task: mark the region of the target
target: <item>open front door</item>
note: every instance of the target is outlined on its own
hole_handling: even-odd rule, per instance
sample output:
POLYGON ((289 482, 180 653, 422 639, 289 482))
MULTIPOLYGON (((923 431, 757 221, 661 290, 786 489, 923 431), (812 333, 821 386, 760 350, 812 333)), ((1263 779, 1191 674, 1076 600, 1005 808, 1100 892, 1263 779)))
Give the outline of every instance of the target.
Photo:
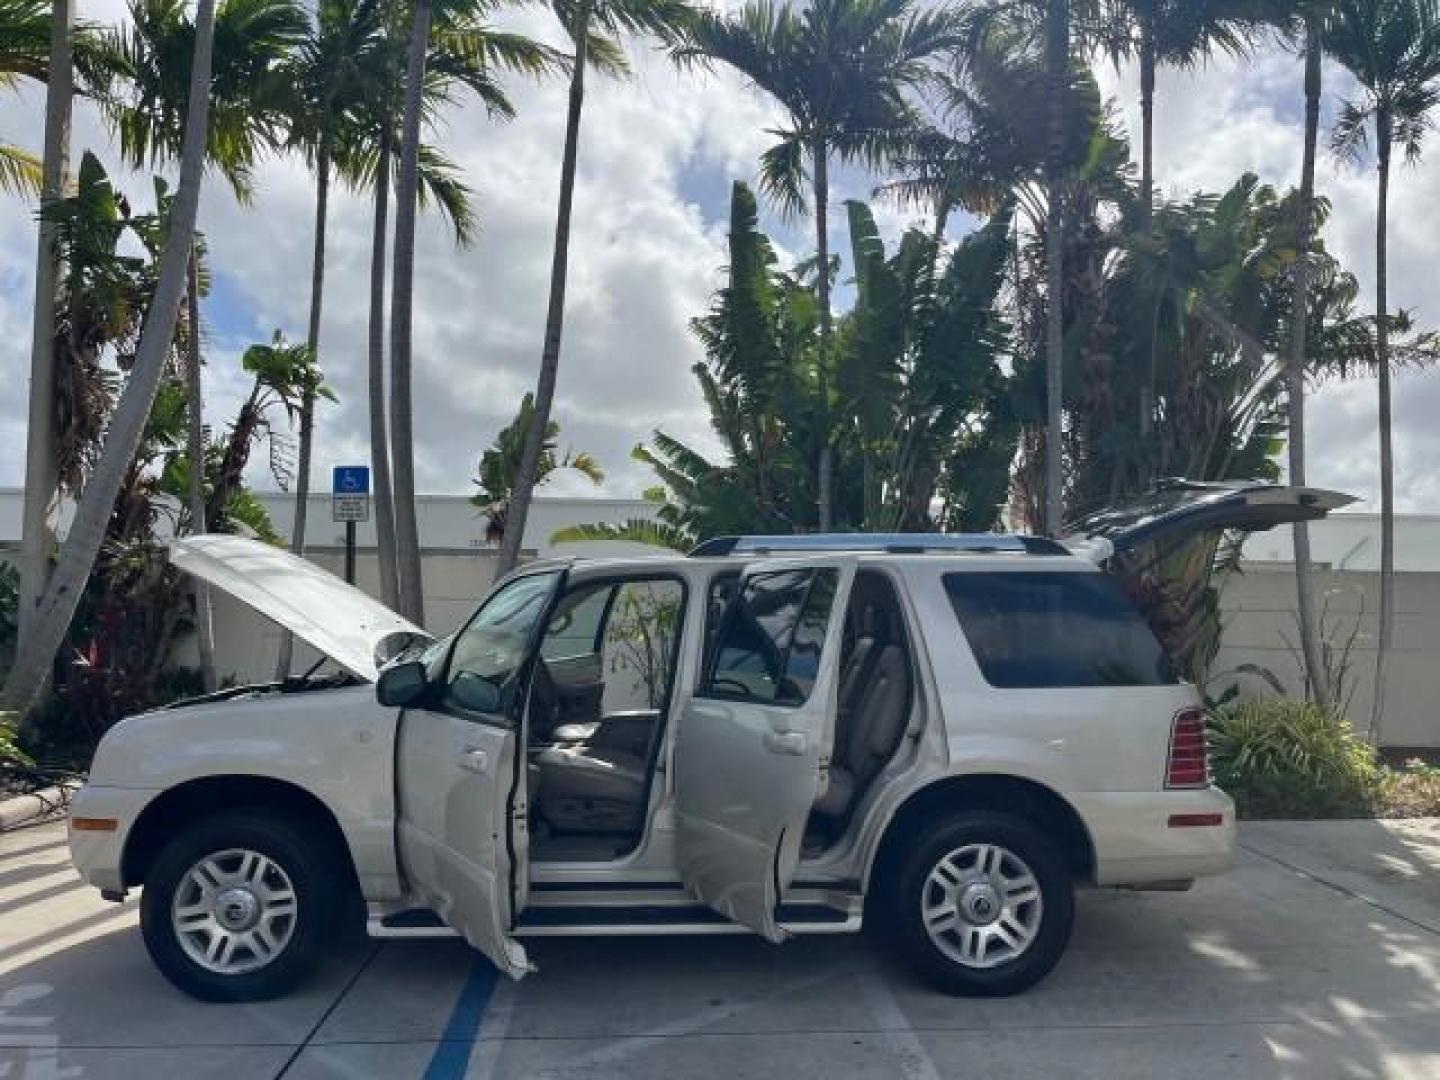
POLYGON ((402 867, 411 888, 451 926, 506 973, 517 978, 530 969, 523 947, 510 936, 513 919, 522 907, 528 888, 527 792, 523 724, 530 671, 540 631, 566 576, 563 570, 521 576, 496 592, 455 638, 446 655, 435 660, 425 701, 402 715, 397 740, 397 836, 402 867))
POLYGON ((832 744, 843 617, 857 563, 854 555, 754 563, 742 576, 694 695, 681 706, 674 761, 680 870, 688 887, 707 905, 775 942, 783 939, 775 911, 798 863, 806 820, 825 785, 832 744))

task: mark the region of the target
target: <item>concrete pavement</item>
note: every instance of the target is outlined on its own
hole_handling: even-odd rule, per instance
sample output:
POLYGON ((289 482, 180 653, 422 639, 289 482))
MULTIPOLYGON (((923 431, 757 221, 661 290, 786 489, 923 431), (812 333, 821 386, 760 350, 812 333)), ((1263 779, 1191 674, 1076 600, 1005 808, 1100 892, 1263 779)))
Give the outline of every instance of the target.
POLYGON ((68 865, 61 826, 36 826, 0 836, 0 1077, 331 1077, 646 1078, 681 1080, 987 1077, 1366 1077, 1433 1078, 1440 1070, 1440 821, 1413 823, 1268 824, 1244 827, 1238 870, 1185 894, 1082 893, 1072 949, 1049 981, 1023 997, 997 1001, 952 1000, 922 988, 866 938, 802 938, 779 948, 748 938, 546 940, 529 944, 541 972, 514 985, 456 942, 350 942, 309 987, 283 1001, 247 1006, 204 1005, 179 995, 151 968, 136 930, 135 902, 111 906, 80 885, 68 865))

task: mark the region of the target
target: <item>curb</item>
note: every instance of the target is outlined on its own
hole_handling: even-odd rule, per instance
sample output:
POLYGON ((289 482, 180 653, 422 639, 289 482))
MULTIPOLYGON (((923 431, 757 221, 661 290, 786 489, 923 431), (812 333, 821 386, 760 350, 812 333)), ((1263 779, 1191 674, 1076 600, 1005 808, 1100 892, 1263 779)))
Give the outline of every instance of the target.
POLYGON ((56 785, 28 794, 17 796, 0 801, 0 833, 41 819, 65 808, 73 788, 56 785))

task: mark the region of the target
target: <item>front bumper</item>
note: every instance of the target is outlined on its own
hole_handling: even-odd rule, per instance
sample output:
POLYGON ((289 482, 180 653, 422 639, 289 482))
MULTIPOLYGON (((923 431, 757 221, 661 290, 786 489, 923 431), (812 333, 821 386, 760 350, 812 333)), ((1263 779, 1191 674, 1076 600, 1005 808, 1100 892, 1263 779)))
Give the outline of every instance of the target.
POLYGON ((1135 793, 1125 792, 1091 793, 1072 799, 1089 829, 1096 855, 1096 884, 1107 886, 1179 881, 1221 873, 1231 868, 1235 860, 1236 821, 1233 801, 1218 788, 1135 793), (1177 824, 1172 821, 1194 822, 1219 815, 1219 824, 1177 824))
POLYGON ((151 790, 98 786, 86 783, 73 797, 70 810, 69 844, 72 862, 83 881, 107 893, 123 893, 125 886, 122 869, 125 845, 133 826, 148 803, 159 793, 151 790), (115 822, 114 829, 77 829, 74 823, 78 820, 93 822, 115 822))

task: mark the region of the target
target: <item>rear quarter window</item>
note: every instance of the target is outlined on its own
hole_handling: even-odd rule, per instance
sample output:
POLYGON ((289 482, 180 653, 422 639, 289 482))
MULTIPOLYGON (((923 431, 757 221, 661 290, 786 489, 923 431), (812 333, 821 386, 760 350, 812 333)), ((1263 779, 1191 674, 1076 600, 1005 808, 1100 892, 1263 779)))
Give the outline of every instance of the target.
POLYGON ((951 573, 942 578, 945 590, 985 680, 994 687, 1009 689, 1166 685, 1178 682, 1176 671, 1152 631, 1115 581, 1103 573, 1068 572, 951 573))

